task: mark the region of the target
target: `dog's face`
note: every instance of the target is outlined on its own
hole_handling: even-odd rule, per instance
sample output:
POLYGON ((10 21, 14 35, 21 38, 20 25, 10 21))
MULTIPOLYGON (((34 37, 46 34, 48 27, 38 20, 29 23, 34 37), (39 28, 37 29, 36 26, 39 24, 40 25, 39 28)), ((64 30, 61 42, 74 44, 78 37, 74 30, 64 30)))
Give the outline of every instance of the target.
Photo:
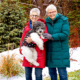
POLYGON ((42 35, 43 34, 45 30, 45 26, 43 22, 37 21, 33 24, 33 27, 34 31, 38 33, 40 35, 42 35))

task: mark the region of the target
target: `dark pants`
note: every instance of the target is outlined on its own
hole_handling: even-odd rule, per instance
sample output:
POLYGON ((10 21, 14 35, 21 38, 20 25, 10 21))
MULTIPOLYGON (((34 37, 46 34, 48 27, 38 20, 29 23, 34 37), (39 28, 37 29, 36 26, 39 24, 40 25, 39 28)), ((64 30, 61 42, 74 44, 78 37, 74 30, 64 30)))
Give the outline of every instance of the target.
MULTIPOLYGON (((68 80, 67 75, 67 73, 66 68, 57 68, 58 70, 59 75, 60 79, 61 80, 68 80)), ((51 79, 52 80, 57 80, 57 73, 56 68, 49 68, 49 72, 51 79)))
MULTIPOLYGON (((25 67, 25 72, 26 80, 32 80, 32 68, 28 67, 25 67)), ((42 80, 42 68, 35 68, 35 72, 36 80, 42 80)))

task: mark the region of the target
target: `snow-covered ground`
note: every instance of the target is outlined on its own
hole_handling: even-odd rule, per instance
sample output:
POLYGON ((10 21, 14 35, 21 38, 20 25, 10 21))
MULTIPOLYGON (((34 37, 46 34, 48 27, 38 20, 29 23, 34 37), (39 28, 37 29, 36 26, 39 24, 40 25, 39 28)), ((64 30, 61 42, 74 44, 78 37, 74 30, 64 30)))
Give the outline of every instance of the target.
MULTIPOLYGON (((70 64, 70 68, 67 68, 67 71, 70 72, 77 70, 79 70, 80 68, 80 47, 79 47, 75 49, 70 48, 70 55, 71 53, 70 58, 77 60, 78 61, 72 61, 71 59, 70 64)), ((23 56, 21 54, 20 56, 19 49, 20 48, 15 48, 17 49, 7 51, 0 53, 0 59, 2 55, 6 55, 5 56, 9 54, 10 55, 15 54, 13 53, 18 54, 16 56, 17 58, 21 58, 22 60, 23 56)), ((25 75, 21 75, 23 76, 14 76, 10 78, 8 78, 8 80, 25 80, 25 75)), ((48 69, 46 66, 43 70, 42 75, 43 73, 43 78, 48 77, 49 76, 48 69)), ((3 77, 0 73, 0 80, 7 80, 7 78, 8 77, 3 77)), ((36 69, 33 69, 33 73, 32 74, 33 80, 35 80, 35 76, 34 71, 36 69)))

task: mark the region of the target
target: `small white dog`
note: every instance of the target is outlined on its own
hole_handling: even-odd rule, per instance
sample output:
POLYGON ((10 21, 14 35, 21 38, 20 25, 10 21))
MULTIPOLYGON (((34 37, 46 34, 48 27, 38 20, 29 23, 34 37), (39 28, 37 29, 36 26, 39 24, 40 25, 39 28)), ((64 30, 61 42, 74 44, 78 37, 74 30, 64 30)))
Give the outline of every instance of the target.
POLYGON ((43 48, 43 41, 41 40, 45 38, 42 35, 44 33, 45 30, 45 26, 43 22, 37 21, 33 24, 33 28, 26 35, 21 45, 22 52, 23 56, 25 56, 26 59, 29 61, 30 63, 34 64, 35 66, 39 66, 39 63, 36 61, 37 60, 37 51, 35 50, 35 44, 40 48, 40 50, 43 50, 44 48, 43 48), (35 44, 32 43, 28 43, 25 41, 25 39, 27 36, 30 36, 32 40, 35 44), (42 37, 40 38, 40 37, 42 37), (41 38, 43 38, 41 39, 41 38))

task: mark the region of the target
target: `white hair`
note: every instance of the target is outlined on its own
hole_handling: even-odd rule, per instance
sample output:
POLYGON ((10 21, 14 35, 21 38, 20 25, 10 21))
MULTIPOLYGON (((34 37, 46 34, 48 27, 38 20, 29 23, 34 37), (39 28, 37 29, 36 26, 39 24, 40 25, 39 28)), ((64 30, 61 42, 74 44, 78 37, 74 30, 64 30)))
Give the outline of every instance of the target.
POLYGON ((57 10, 57 9, 55 5, 51 4, 48 6, 47 5, 46 12, 48 12, 48 10, 53 10, 53 8, 56 12, 57 10))
POLYGON ((30 14, 31 16, 32 12, 37 12, 40 17, 40 10, 37 8, 33 8, 30 10, 30 14))

